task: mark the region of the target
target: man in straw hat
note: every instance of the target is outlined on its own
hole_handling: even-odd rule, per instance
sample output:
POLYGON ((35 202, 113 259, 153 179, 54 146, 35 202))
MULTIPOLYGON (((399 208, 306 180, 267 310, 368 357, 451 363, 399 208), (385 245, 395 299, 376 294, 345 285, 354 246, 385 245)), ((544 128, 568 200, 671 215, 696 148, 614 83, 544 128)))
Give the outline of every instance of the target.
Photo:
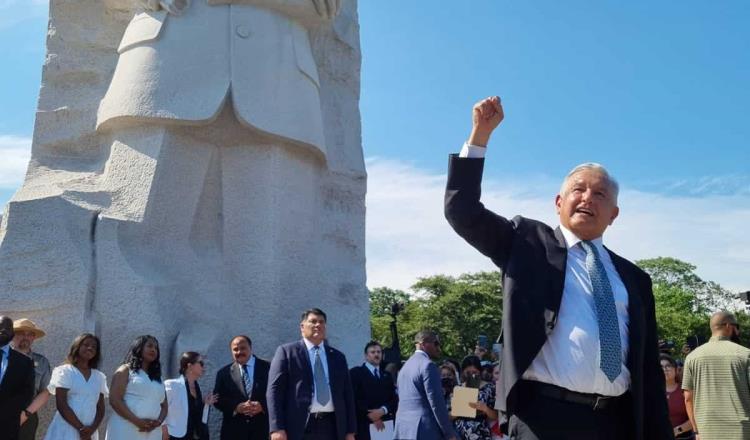
POLYGON ((29 319, 22 318, 15 321, 13 325, 15 335, 11 343, 12 348, 24 354, 33 360, 35 373, 34 400, 21 412, 21 428, 19 432, 19 440, 34 440, 38 424, 38 417, 37 413, 49 400, 50 394, 47 388, 49 384, 51 375, 50 363, 46 357, 31 350, 34 341, 44 336, 45 332, 29 319))

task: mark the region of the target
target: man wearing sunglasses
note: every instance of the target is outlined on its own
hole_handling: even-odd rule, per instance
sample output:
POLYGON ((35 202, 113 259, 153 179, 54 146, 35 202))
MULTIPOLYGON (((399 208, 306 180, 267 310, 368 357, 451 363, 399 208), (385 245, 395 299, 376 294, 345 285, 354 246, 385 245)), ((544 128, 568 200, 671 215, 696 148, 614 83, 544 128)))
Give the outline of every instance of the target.
POLYGON ((750 438, 750 421, 747 416, 750 412, 750 349, 739 345, 740 328, 734 315, 724 310, 713 314, 710 320, 712 336, 708 342, 698 347, 686 357, 682 384, 687 412, 698 438, 708 439, 737 440, 750 438))
POLYGON ((436 359, 441 355, 440 341, 436 333, 427 330, 418 332, 414 340, 416 348, 415 352, 404 365, 398 376, 399 404, 396 416, 394 440, 421 440, 458 439, 448 414, 447 407, 443 394, 440 374, 438 368, 430 359, 436 359))

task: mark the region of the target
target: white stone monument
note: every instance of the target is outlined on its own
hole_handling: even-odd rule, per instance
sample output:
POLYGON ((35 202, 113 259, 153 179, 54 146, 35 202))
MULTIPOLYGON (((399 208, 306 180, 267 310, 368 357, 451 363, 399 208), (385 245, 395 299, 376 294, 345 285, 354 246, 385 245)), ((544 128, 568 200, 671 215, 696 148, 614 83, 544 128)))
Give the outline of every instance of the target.
POLYGON ((212 369, 204 381, 210 387, 217 368, 230 361, 228 342, 234 334, 249 334, 259 357, 271 358, 277 344, 299 338, 299 313, 309 307, 320 307, 329 314, 329 340, 356 362, 369 335, 364 243, 366 176, 361 145, 359 102, 360 50, 355 0, 51 0, 47 48, 30 164, 23 186, 6 207, 0 227, 0 313, 31 318, 49 334, 35 346, 56 364, 61 362, 72 339, 84 330, 102 337, 103 371, 111 376, 134 336, 153 333, 161 342, 163 370, 175 375, 179 352, 189 349, 206 353, 212 369))

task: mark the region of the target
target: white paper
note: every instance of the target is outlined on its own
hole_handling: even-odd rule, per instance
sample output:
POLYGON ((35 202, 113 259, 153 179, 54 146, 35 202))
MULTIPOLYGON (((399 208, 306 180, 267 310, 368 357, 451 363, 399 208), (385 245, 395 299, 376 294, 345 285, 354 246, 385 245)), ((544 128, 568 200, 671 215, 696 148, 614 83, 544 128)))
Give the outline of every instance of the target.
POLYGON ((204 406, 202 414, 202 423, 206 424, 208 421, 209 411, 210 405, 205 405, 204 403, 204 406))
POLYGON ((394 422, 391 420, 389 420, 384 422, 385 429, 383 431, 379 431, 376 429, 374 424, 370 424, 370 430, 371 440, 393 440, 394 436, 394 422))
POLYGON ((478 403, 478 389, 458 386, 454 387, 451 403, 451 416, 458 417, 475 418, 477 415, 477 409, 469 407, 469 403, 478 403))

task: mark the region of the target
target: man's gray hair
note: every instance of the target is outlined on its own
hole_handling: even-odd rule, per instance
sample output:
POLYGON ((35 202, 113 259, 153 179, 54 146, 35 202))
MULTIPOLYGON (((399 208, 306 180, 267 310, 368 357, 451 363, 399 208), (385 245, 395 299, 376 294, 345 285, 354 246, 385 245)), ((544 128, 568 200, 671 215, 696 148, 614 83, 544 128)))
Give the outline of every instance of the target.
POLYGON ((583 163, 573 168, 565 177, 561 186, 560 193, 562 195, 570 178, 574 175, 581 171, 588 170, 596 171, 603 176, 612 190, 614 197, 616 201, 619 193, 619 185, 616 179, 607 171, 605 167, 597 163, 590 162, 588 163, 583 163))

